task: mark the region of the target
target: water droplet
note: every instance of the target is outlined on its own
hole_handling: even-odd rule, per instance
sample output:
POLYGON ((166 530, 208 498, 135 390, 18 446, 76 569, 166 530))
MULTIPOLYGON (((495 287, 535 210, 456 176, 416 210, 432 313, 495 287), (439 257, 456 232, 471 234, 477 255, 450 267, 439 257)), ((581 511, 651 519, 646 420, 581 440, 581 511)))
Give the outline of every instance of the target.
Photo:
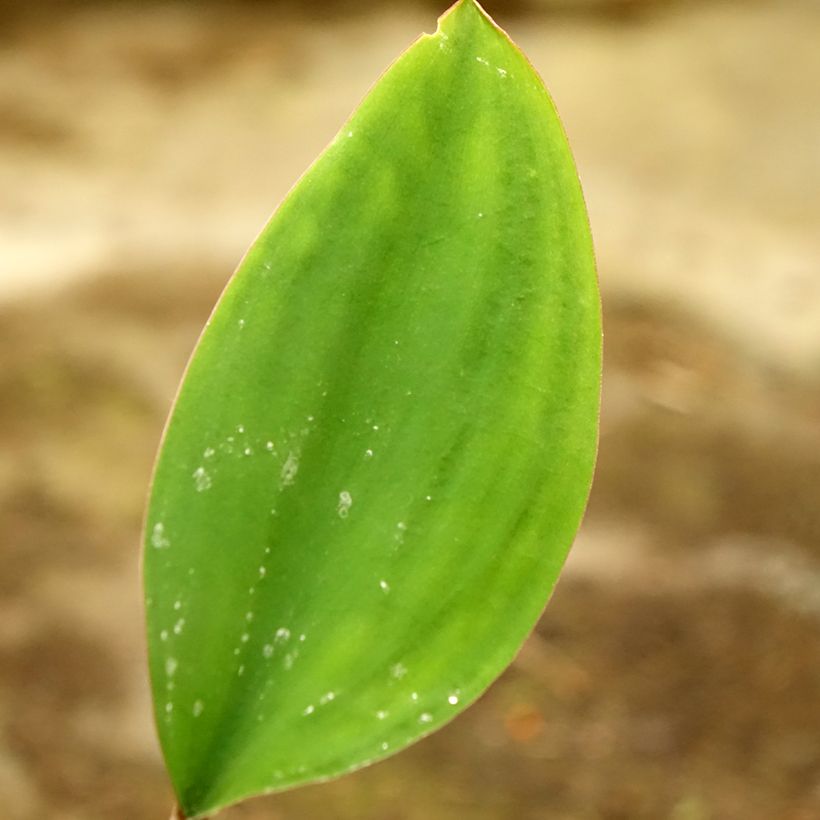
POLYGON ((192 713, 195 718, 199 717, 202 713, 204 709, 204 704, 202 700, 196 700, 193 705, 192 709, 192 713))
POLYGON ((315 706, 311 704, 306 707, 302 712, 303 716, 308 716, 312 714, 315 710, 315 706))
POLYGON ((157 522, 152 529, 151 540, 152 546, 156 549, 168 548, 170 546, 170 542, 165 533, 164 523, 160 522, 157 522))
POLYGON ((390 592, 390 587, 386 580, 383 579, 379 581, 379 585, 382 590, 386 593, 390 592))
POLYGON ((346 490, 339 493, 339 501, 337 511, 340 518, 347 518, 348 514, 353 502, 351 494, 346 490))
POLYGON ((265 446, 268 451, 271 452, 275 449, 275 446, 273 441, 267 441, 265 446))
POLYGON ((248 456, 252 455, 253 451, 251 447, 247 446, 244 450, 244 456, 248 456))
POLYGON ((212 486, 212 482, 211 478, 203 467, 201 466, 196 469, 192 475, 194 479, 196 492, 202 492, 207 491, 212 486))
POLYGON ((457 705, 459 701, 459 697, 455 694, 452 694, 448 696, 448 703, 451 705, 457 705))

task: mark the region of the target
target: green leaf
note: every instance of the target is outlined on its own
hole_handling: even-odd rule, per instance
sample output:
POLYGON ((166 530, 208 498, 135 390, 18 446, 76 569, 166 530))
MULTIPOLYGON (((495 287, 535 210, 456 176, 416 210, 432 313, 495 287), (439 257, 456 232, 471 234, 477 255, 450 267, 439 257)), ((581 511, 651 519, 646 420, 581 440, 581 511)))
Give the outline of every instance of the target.
POLYGON ((544 86, 525 58, 472 0, 462 0, 391 67, 262 231, 221 298, 190 363, 160 450, 147 518, 144 562, 151 679, 161 745, 181 806, 189 815, 203 814, 250 795, 338 775, 389 755, 439 727, 471 703, 510 662, 550 595, 586 504, 596 448, 600 371, 600 310, 590 236, 580 187, 564 134, 544 86))

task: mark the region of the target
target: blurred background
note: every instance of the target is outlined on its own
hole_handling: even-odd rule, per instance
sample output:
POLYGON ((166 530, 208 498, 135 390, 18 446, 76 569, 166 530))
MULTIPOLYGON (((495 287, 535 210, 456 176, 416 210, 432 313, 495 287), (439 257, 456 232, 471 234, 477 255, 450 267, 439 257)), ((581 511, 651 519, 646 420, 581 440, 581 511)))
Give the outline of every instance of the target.
MULTIPOLYGON (((600 461, 589 512, 551 606, 515 664, 478 704, 437 735, 386 762, 336 782, 259 800, 225 813, 226 820, 634 820, 816 820, 820 815, 820 6, 815 0, 488 0, 488 8, 524 48, 551 88, 574 146, 596 236, 605 309, 606 361, 600 461)), ((172 800, 154 737, 145 671, 138 561, 141 516, 152 459, 178 378, 208 311, 239 258, 284 193, 327 142, 384 67, 422 31, 433 31, 440 6, 429 2, 60 2, 0 0, 0 816, 6 820, 165 820, 172 800)))

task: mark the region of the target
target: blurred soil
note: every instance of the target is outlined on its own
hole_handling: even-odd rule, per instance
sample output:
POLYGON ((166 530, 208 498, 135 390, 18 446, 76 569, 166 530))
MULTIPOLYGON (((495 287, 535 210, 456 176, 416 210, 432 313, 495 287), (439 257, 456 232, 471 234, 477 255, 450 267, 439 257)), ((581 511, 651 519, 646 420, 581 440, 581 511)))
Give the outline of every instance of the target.
MULTIPOLYGON (((813 820, 820 816, 820 234, 820 8, 812 2, 587 4, 582 15, 566 4, 534 1, 510 7, 509 28, 550 83, 575 148, 595 228, 605 306, 606 362, 600 462, 589 513, 552 604, 515 664, 479 703, 448 728, 394 758, 336 782, 250 802, 224 817, 287 820, 656 820, 813 820)), ((329 139, 378 73, 418 32, 434 27, 429 10, 396 4, 353 14, 317 6, 306 17, 294 3, 275 14, 265 4, 52 4, 33 12, 0 3, 0 8, 0 208, 0 817, 10 820, 165 818, 172 802, 152 729, 144 660, 138 564, 140 518, 154 451, 182 368, 208 312, 237 259, 280 197, 329 139)))

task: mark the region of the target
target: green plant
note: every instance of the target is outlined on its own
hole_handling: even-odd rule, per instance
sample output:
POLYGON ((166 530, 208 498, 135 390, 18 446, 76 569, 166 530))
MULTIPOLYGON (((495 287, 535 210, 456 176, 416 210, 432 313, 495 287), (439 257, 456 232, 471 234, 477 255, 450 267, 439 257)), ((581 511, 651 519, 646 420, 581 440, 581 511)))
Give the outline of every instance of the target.
POLYGON ((197 817, 251 795, 338 775, 393 753, 444 724, 474 700, 509 663, 546 604, 580 520, 591 480, 596 445, 600 373, 600 311, 590 235, 576 171, 553 105, 532 66, 473 0, 460 0, 441 20, 436 34, 423 36, 389 69, 262 231, 220 299, 188 367, 158 457, 147 518, 144 563, 150 666, 157 724, 165 759, 182 811, 197 817))

